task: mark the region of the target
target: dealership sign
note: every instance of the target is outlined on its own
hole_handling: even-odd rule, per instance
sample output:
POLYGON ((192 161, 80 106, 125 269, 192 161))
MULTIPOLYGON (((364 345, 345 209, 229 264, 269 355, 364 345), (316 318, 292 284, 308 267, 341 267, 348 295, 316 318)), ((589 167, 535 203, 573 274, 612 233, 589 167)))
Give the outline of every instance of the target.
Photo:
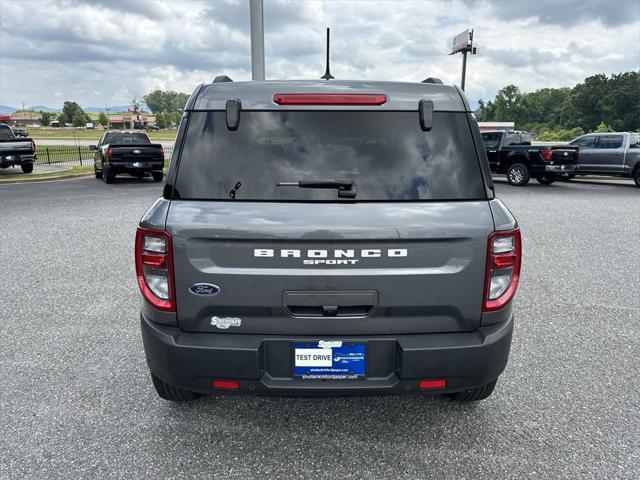
POLYGON ((471 31, 467 29, 454 37, 453 36, 451 54, 457 53, 469 49, 471 46, 471 31))

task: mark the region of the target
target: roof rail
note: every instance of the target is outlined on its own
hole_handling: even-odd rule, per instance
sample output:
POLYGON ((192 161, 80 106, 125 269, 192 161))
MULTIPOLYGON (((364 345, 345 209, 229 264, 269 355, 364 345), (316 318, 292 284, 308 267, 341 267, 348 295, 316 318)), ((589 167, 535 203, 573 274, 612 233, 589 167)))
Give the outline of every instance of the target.
POLYGON ((420 83, 442 84, 443 84, 442 80, 436 77, 429 77, 425 79, 420 83))
POLYGON ((233 80, 229 77, 225 75, 220 75, 215 77, 212 83, 218 83, 229 82, 233 82, 233 80))

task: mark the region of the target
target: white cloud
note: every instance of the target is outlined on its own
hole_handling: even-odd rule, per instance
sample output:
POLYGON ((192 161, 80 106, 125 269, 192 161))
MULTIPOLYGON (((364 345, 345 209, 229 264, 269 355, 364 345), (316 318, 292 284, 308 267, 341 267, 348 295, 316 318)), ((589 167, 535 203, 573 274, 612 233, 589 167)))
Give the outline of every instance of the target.
MULTIPOLYGON (((469 59, 467 92, 472 101, 493 96, 500 87, 513 82, 525 91, 546 87, 572 86, 592 74, 640 70, 640 3, 635 0, 612 0, 606 3, 575 1, 425 1, 383 2, 345 1, 265 1, 266 70, 268 78, 317 78, 324 73, 324 38, 326 25, 332 28, 332 73, 338 78, 420 81, 428 76, 438 76, 448 83, 459 83, 461 55, 448 56, 448 40, 463 29, 473 26, 480 54, 469 59)), ((250 45, 247 0, 208 1, 45 0, 0 1, 0 105, 47 104, 57 108, 64 99, 75 100, 86 106, 126 103, 130 97, 158 88, 191 92, 196 85, 223 73, 237 80, 250 79, 250 45), (22 25, 38 25, 26 29, 22 25)))

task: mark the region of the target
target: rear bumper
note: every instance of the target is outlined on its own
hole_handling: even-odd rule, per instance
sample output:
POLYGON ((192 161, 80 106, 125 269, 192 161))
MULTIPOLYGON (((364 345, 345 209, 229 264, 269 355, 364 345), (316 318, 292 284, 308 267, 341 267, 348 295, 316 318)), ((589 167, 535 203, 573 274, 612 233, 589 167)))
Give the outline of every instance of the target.
POLYGON ((19 165, 26 163, 33 163, 36 158, 35 154, 18 155, 14 155, 0 154, 0 167, 5 168, 10 166, 19 165))
POLYGON ((418 392, 418 381, 424 379, 446 379, 446 388, 423 391, 435 394, 454 392, 488 383, 499 376, 506 366, 510 349, 513 326, 513 318, 499 324, 484 327, 472 332, 383 336, 344 336, 334 339, 367 343, 367 378, 362 380, 305 380, 292 377, 292 343, 333 339, 329 337, 316 338, 274 335, 192 333, 150 321, 141 315, 142 338, 149 368, 156 376, 173 385, 208 394, 224 392, 212 387, 212 379, 230 379, 240 381, 240 389, 230 392, 269 395, 359 395, 418 392))
POLYGON ((577 169, 575 164, 566 164, 562 165, 546 165, 544 169, 546 171, 544 172, 559 173, 569 173, 573 172, 577 169))
POLYGON ((109 162, 108 167, 115 173, 122 173, 135 172, 163 171, 164 163, 162 160, 154 161, 143 160, 139 161, 126 161, 113 161, 109 162))

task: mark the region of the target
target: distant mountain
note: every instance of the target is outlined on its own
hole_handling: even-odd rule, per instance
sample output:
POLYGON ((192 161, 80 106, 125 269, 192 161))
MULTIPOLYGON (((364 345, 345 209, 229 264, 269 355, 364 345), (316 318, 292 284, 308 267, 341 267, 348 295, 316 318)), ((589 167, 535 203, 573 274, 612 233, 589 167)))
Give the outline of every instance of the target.
MULTIPOLYGON (((107 107, 110 113, 126 112, 131 107, 128 105, 113 105, 107 107)), ((99 113, 105 111, 105 107, 83 107, 84 111, 88 113, 99 113)), ((143 108, 142 111, 148 111, 143 108)))
POLYGON ((16 108, 4 105, 0 105, 0 114, 8 114, 13 113, 16 109, 16 108))
POLYGON ((39 105, 41 106, 36 106, 28 107, 28 110, 36 111, 39 112, 39 111, 46 112, 58 112, 61 110, 59 109, 52 108, 45 106, 43 106, 39 105))

